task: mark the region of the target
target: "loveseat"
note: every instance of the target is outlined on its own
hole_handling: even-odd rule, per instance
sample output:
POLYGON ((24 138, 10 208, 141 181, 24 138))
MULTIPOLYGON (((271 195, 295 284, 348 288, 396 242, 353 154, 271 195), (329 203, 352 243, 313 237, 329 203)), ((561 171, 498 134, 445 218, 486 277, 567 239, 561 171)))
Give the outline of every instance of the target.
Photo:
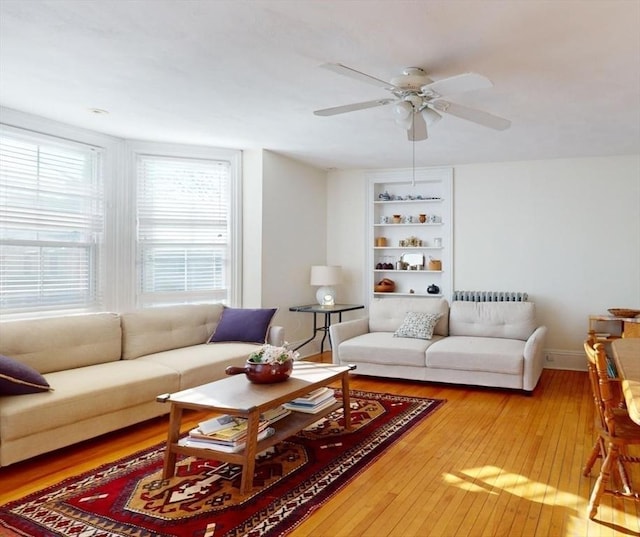
MULTIPOLYGON (((152 308, 126 313, 96 313, 44 319, 0 322, 0 354, 11 363, 39 375, 45 391, 15 395, 0 395, 0 467, 168 413, 169 406, 155 401, 158 395, 178 391, 223 378, 228 365, 242 366, 250 353, 266 341, 277 346, 284 344, 283 327, 269 326, 275 310, 247 310, 226 308, 219 304, 207 304, 152 308), (235 333, 255 332, 250 338, 235 337, 235 333), (234 341, 254 339, 254 343, 234 341), (210 338, 220 341, 207 343, 210 338)), ((7 382, 8 375, 0 373, 0 381, 7 382)), ((37 379, 25 379, 37 386, 37 379)))
POLYGON ((369 307, 369 316, 332 325, 330 331, 333 350, 333 362, 337 364, 356 364, 356 374, 395 378, 516 389, 532 392, 536 386, 544 366, 543 349, 547 327, 537 325, 534 302, 476 302, 454 301, 450 304, 443 298, 386 297, 373 299, 369 307), (420 333, 424 326, 415 329, 415 319, 432 323, 432 334, 420 333))

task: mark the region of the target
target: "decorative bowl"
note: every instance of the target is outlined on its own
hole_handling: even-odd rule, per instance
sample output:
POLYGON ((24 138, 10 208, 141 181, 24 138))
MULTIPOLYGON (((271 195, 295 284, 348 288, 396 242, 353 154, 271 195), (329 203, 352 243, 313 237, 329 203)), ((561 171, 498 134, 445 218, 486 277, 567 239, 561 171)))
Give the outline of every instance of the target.
POLYGON ((247 359, 244 367, 228 366, 225 371, 227 375, 232 375, 245 373, 249 381, 258 384, 268 384, 282 382, 289 378, 293 369, 293 360, 288 360, 283 363, 257 363, 247 359))
POLYGON ((633 318, 640 315, 640 310, 633 309, 617 308, 611 308, 607 310, 610 314, 616 317, 629 318, 633 318))
POLYGON ((393 292, 395 289, 395 282, 387 278, 384 278, 374 286, 374 292, 393 292))

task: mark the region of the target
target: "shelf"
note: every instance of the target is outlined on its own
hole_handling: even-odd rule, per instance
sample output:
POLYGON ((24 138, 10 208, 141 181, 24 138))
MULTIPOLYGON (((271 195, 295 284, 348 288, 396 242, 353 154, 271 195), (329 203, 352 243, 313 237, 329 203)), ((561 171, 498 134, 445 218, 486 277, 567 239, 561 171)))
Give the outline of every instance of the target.
POLYGON ((288 415, 272 424, 276 431, 274 435, 258 442, 258 452, 285 440, 310 425, 333 412, 343 407, 343 401, 340 397, 335 403, 324 409, 316 413, 308 413, 293 411, 288 415))
POLYGON ((431 297, 440 298, 444 296, 441 294, 414 293, 407 293, 395 292, 374 292, 373 294, 376 296, 397 296, 420 297, 431 297))
POLYGON ((390 204, 388 205, 397 204, 401 204, 424 203, 439 203, 443 201, 443 198, 434 198, 432 199, 423 199, 401 200, 378 200, 374 201, 374 205, 379 205, 377 204, 383 205, 390 204))
POLYGON ((439 226, 443 226, 444 222, 426 223, 415 222, 409 223, 395 223, 389 222, 391 223, 380 223, 374 224, 374 227, 420 227, 439 226))
POLYGON ((449 298, 452 293, 454 264, 453 259, 453 169, 444 167, 407 170, 377 170, 367 172, 367 241, 365 265, 365 284, 372 296, 449 298), (376 282, 385 276, 395 281, 396 293, 375 292, 376 282), (423 262, 409 261, 410 266, 421 266, 424 270, 396 270, 396 262, 411 257, 422 258, 423 262), (440 261, 446 270, 428 270, 429 259, 440 261), (427 294, 427 286, 435 281, 440 290, 438 294, 427 294), (373 267, 384 261, 393 263, 393 269, 378 269, 373 267), (381 199, 381 195, 388 196, 401 199, 381 199), (420 215, 427 216, 421 223, 420 215), (394 222, 393 215, 401 217, 394 222))
MULTIPOLYGON (((257 443, 257 453, 279 443, 288 438, 331 413, 343 407, 343 401, 340 397, 335 403, 324 409, 316 413, 306 413, 293 411, 288 415, 275 422, 272 426, 275 430, 274 434, 262 440, 257 443)), ((215 458, 225 462, 240 464, 245 463, 245 449, 232 453, 215 449, 215 445, 212 444, 211 448, 189 446, 185 446, 175 443, 171 445, 172 452, 186 455, 190 455, 203 458, 215 458)))
POLYGON ((441 270, 429 270, 425 269, 421 270, 407 270, 385 269, 373 269, 373 271, 377 273, 380 272, 389 273, 387 272, 402 273, 414 273, 418 274, 423 273, 441 273, 445 271, 441 270))
POLYGON ((441 246, 387 246, 383 247, 373 246, 374 250, 400 250, 398 249, 405 250, 441 250, 444 248, 441 246))
POLYGON ((603 341, 609 341, 621 337, 640 337, 640 317, 626 318, 603 314, 605 315, 589 315, 589 331, 593 330, 597 332, 605 332, 610 334, 609 338, 603 341), (601 323, 605 324, 601 328, 601 323))

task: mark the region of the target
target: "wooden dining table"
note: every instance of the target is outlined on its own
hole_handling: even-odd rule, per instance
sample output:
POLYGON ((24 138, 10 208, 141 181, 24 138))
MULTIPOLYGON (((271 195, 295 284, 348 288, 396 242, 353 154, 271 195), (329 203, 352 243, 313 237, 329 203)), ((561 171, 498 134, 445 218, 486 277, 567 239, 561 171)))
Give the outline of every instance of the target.
POLYGON ((636 423, 640 425, 640 338, 622 338, 614 340, 611 345, 613 356, 621 382, 622 387, 630 418, 636 423))

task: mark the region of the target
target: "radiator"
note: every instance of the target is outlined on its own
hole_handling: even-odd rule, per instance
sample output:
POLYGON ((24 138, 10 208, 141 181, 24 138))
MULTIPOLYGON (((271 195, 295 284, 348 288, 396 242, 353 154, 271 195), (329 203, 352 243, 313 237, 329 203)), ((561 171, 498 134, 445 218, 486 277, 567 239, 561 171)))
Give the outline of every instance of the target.
POLYGON ((501 302, 505 301, 516 302, 524 302, 528 300, 528 294, 523 292, 509 292, 487 291, 454 291, 453 296, 453 301, 489 302, 501 302))

